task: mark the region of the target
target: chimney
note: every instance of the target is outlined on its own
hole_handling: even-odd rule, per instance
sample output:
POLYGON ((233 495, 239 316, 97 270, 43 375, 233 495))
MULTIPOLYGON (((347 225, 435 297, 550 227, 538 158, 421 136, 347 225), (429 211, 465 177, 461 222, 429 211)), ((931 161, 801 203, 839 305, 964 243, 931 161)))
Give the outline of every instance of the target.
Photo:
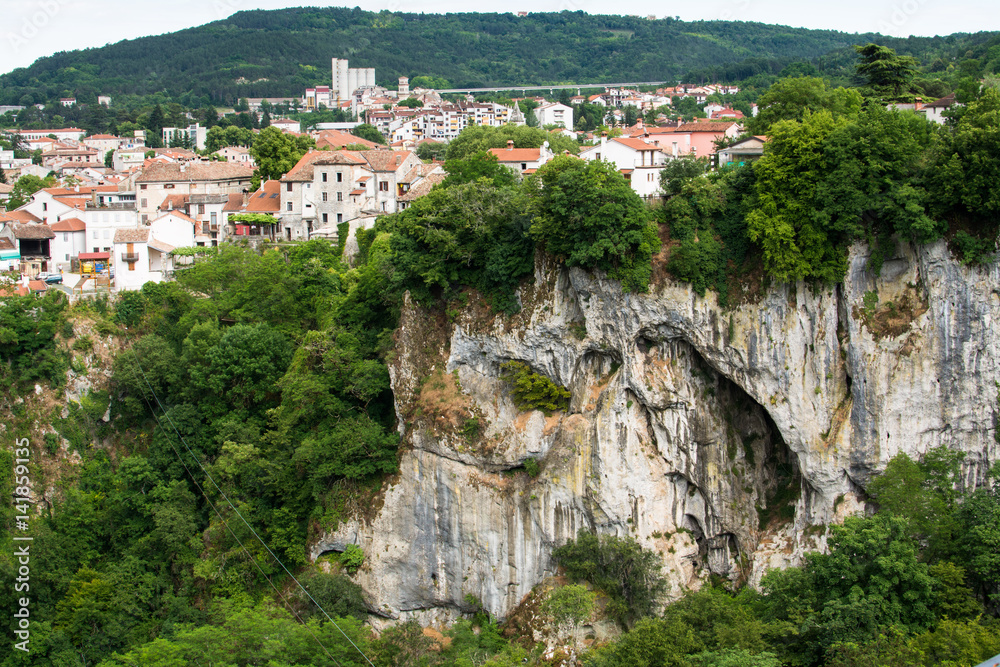
MULTIPOLYGON (((248 189, 244 188, 242 191, 242 206, 245 210, 248 204, 250 196, 250 193, 248 189)), ((263 188, 263 183, 262 186, 263 188)))
POLYGON ((180 171, 181 173, 185 173, 186 169, 186 163, 182 162, 180 164, 180 171))
POLYGON ((606 131, 602 131, 601 136, 601 145, 602 147, 606 144, 607 140, 607 133, 606 131))
POLYGON ((512 151, 514 147, 514 141, 512 140, 508 140, 507 143, 507 149, 508 151, 512 151))

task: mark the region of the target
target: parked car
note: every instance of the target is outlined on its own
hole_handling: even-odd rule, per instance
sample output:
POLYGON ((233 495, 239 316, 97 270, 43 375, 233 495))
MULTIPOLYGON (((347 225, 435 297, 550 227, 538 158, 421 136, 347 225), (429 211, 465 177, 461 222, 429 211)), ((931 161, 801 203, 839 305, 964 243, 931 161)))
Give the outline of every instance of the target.
POLYGON ((55 273, 41 272, 36 277, 37 280, 41 280, 48 284, 62 284, 63 278, 60 273, 55 273))

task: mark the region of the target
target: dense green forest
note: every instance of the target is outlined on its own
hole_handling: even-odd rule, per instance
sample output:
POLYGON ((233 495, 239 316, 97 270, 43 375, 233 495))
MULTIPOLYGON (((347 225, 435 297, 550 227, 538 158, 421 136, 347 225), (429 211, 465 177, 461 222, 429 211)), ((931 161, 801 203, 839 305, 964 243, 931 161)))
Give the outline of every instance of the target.
POLYGON ((837 76, 854 68, 851 46, 876 40, 917 59, 932 72, 941 73, 964 67, 969 75, 995 67, 1000 58, 992 33, 960 34, 943 37, 902 39, 732 21, 683 21, 670 17, 654 20, 577 12, 514 14, 406 14, 331 7, 241 11, 223 20, 170 34, 129 40, 94 49, 58 53, 0 77, 0 104, 42 103, 73 95, 82 103, 94 103, 99 93, 116 97, 160 95, 189 107, 236 103, 240 97, 298 96, 305 87, 330 83, 331 58, 348 58, 354 67, 376 67, 377 83, 394 88, 399 75, 411 77, 411 85, 434 83, 435 87, 638 81, 739 81, 756 74, 776 75, 794 61, 811 61, 824 76, 837 76))
MULTIPOLYGON (((654 266, 702 293, 713 289, 730 308, 732 283, 750 275, 821 285, 840 281, 851 244, 868 242, 873 272, 899 241, 924 243, 946 238, 956 258, 970 265, 995 263, 1000 192, 1000 90, 969 79, 957 86, 961 105, 943 127, 908 112, 886 109, 886 100, 911 94, 917 72, 897 53, 861 51, 861 87, 844 89, 809 75, 783 79, 762 94, 767 107, 750 129, 772 137, 764 157, 754 164, 709 172, 707 161, 677 160, 662 171, 664 201, 651 207, 607 164, 562 155, 522 180, 484 149, 512 140, 534 146, 546 132, 535 128, 476 128, 447 148, 447 180, 407 209, 358 232, 359 254, 351 266, 342 259, 344 246, 317 240, 255 250, 233 244, 204 252, 170 281, 106 299, 68 305, 60 293, 4 298, 0 306, 0 398, 7 434, 46 432, 31 443, 29 470, 37 489, 50 489, 31 517, 31 655, 0 647, 0 665, 325 665, 379 665, 496 665, 545 664, 515 627, 500 627, 469 599, 468 618, 450 629, 445 647, 406 623, 376 637, 363 621, 367 603, 350 576, 368 557, 357 547, 310 563, 306 545, 344 517, 370 507, 385 477, 397 471, 399 439, 388 373, 405 292, 431 316, 443 318, 480 297, 500 315, 520 310, 518 288, 531 281, 537 254, 606 275, 637 294, 665 279, 654 266), (107 386, 71 400, 67 374, 82 375, 110 339, 117 341, 107 386), (297 575, 328 617, 292 582, 284 567, 297 575)), ((788 665, 971 665, 1000 651, 996 616, 1000 598, 1000 468, 972 486, 957 453, 938 449, 915 461, 900 455, 865 490, 876 513, 827 528, 829 553, 808 555, 803 566, 767 574, 759 591, 719 580, 661 609, 659 558, 632 541, 584 533, 552 553, 571 585, 548 594, 541 612, 559 622, 578 623, 592 612, 599 594, 605 615, 624 630, 621 638, 584 654, 587 665, 724 667, 788 665)), ((566 390, 521 366, 506 369, 518 406, 557 411, 565 406, 566 390)), ((2 579, 13 582, 16 505, 2 505, 2 579)), ((1 491, 14 495, 14 452, 0 451, 1 491)), ((0 608, 17 609, 15 589, 2 588, 0 608)))

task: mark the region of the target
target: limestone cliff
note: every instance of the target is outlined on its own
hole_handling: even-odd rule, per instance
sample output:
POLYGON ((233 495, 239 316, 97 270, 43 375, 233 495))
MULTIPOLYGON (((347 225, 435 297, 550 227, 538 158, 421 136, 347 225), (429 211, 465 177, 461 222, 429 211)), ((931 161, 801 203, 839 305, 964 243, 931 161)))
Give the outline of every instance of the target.
POLYGON ((1000 452, 995 438, 1000 345, 1000 270, 962 268, 940 243, 919 248, 903 247, 877 277, 867 270, 865 248, 854 248, 846 281, 835 288, 776 285, 755 303, 722 310, 712 294, 698 298, 687 285, 663 280, 646 295, 623 294, 618 284, 579 270, 538 265, 535 284, 521 293, 523 311, 511 318, 496 316, 473 304, 448 319, 411 306, 405 309, 391 372, 404 445, 400 473, 384 488, 384 503, 373 519, 347 521, 313 545, 313 556, 356 542, 368 559, 357 578, 381 614, 391 618, 416 617, 428 624, 466 609, 467 594, 479 599, 491 613, 503 618, 554 568, 550 551, 583 528, 632 536, 661 553, 673 596, 701 582, 709 572, 755 583, 768 568, 796 563, 805 551, 825 547, 826 525, 862 508, 866 483, 899 451, 916 456, 940 444, 966 452, 967 483, 976 483, 1000 452), (518 412, 498 375, 506 360, 519 360, 573 391, 567 413, 518 412), (532 478, 523 468, 528 457, 540 462, 540 473, 532 478))

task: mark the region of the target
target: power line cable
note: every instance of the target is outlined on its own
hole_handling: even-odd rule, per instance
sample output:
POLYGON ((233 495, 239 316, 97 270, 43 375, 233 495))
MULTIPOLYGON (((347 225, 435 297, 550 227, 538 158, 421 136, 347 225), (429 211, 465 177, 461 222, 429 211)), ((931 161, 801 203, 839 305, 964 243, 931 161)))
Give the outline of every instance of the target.
MULTIPOLYGON (((135 352, 134 347, 130 345, 129 348, 146 384, 156 403, 188 453, 222 497, 269 554, 323 614, 327 619, 344 637, 350 644, 365 660, 371 667, 375 667, 373 662, 367 656, 329 615, 325 610, 273 552, 249 523, 215 481, 196 455, 192 451, 163 406, 148 380, 135 352)), ((181 459, 182 465, 187 468, 181 459)))

